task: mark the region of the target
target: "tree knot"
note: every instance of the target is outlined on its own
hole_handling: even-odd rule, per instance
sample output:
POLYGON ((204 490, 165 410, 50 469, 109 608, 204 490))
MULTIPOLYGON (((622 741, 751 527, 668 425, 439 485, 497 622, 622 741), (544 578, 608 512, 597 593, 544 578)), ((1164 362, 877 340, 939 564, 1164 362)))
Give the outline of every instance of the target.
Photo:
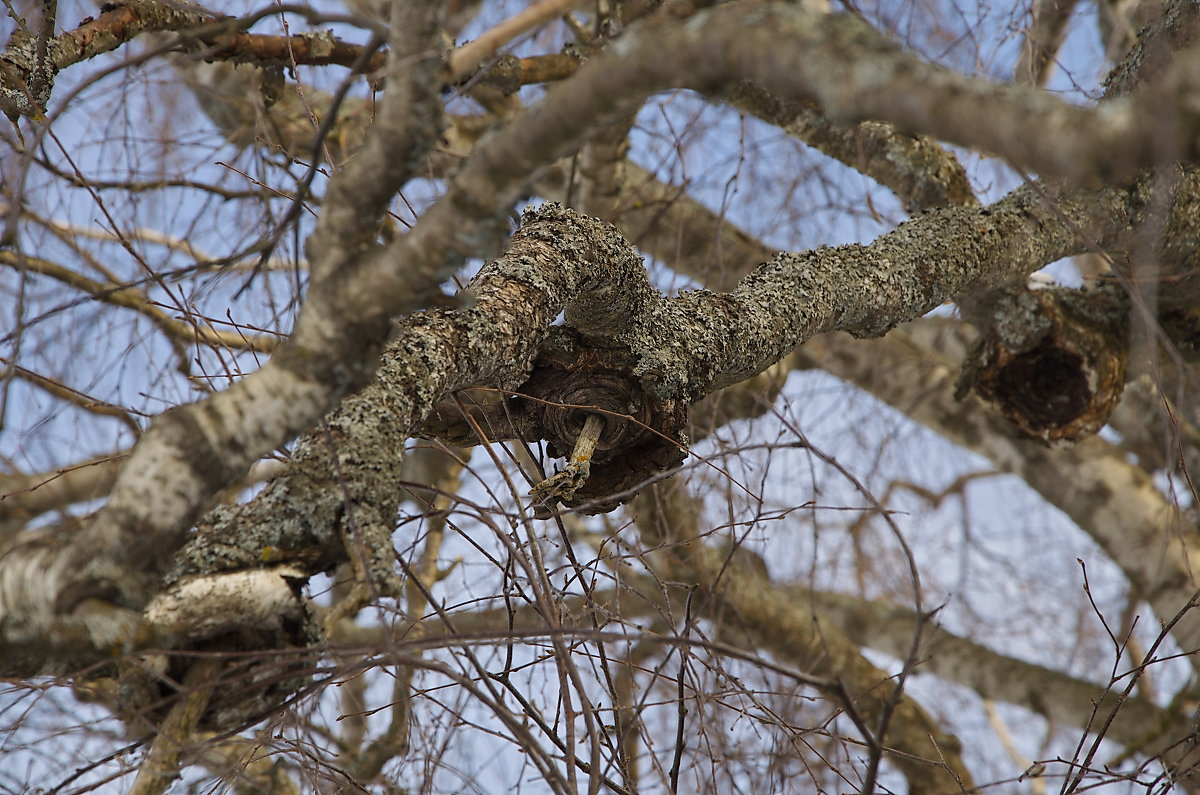
POLYGON ((637 487, 683 461, 686 452, 681 440, 688 407, 680 401, 655 399, 633 374, 636 358, 627 348, 596 344, 569 327, 556 327, 536 358, 533 371, 514 399, 516 410, 528 413, 540 428, 551 456, 571 456, 590 416, 603 420, 585 481, 562 499, 563 503, 590 515, 610 511, 636 494, 637 487))

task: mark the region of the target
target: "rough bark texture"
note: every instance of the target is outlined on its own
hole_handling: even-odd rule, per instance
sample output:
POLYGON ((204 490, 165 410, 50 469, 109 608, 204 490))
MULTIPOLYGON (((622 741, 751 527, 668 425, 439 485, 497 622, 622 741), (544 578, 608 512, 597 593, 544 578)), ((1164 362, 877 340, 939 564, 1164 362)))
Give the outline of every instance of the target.
POLYGON ((376 572, 391 569, 390 534, 396 507, 403 496, 399 480, 404 444, 431 411, 435 402, 453 390, 482 383, 512 390, 525 380, 550 321, 579 296, 620 294, 626 301, 654 297, 639 257, 602 223, 552 207, 528 213, 508 252, 483 269, 461 299, 469 308, 418 313, 397 328, 396 341, 383 356, 375 381, 328 416, 320 430, 300 441, 288 474, 273 481, 259 497, 247 505, 220 509, 204 519, 200 533, 179 555, 174 577, 240 568, 260 561, 265 553, 287 560, 311 549, 313 572, 324 569, 341 560, 344 553, 339 534, 347 523, 357 526, 374 545, 376 572))
MULTIPOLYGON (((1103 241, 1137 214, 1121 191, 1110 190, 1088 193, 1061 191, 1053 213, 1030 191, 1019 192, 988 209, 948 208, 911 221, 868 247, 850 246, 779 257, 750 274, 729 297, 699 291, 665 302, 647 287, 631 293, 626 285, 609 293, 628 297, 626 327, 606 325, 605 335, 630 349, 636 358, 634 373, 655 400, 693 402, 707 393, 759 373, 801 341, 824 330, 843 329, 864 337, 883 333, 896 324, 919 316, 963 290, 996 286, 1079 249, 1078 230, 1103 241)), ((360 358, 337 346, 355 341, 356 347, 379 337, 367 328, 347 337, 344 323, 324 341, 311 338, 323 321, 304 318, 343 317, 338 306, 372 304, 361 290, 340 291, 338 284, 368 284, 379 255, 369 258, 352 280, 342 270, 309 301, 294 335, 261 371, 207 402, 165 414, 133 453, 154 466, 128 464, 106 507, 71 550, 75 561, 57 573, 72 572, 73 588, 50 576, 31 604, 54 594, 41 608, 68 609, 89 594, 116 595, 135 605, 149 583, 124 577, 130 562, 160 560, 177 548, 184 522, 208 496, 240 474, 261 448, 250 446, 251 439, 280 440, 332 395, 364 376, 345 365, 360 358), (317 381, 306 381, 318 349, 329 352, 334 369, 316 368, 317 381), (272 410, 260 418, 239 408, 247 399, 272 410), (225 455, 222 440, 235 440, 239 455, 225 455), (249 420, 253 429, 233 431, 249 420), (302 361, 304 376, 292 369, 302 361)), ((570 263, 599 245, 618 252, 626 244, 605 234, 602 241, 572 244, 573 236, 558 244, 561 257, 570 263)), ((436 382, 426 400, 433 401, 452 388, 470 385, 485 375, 484 362, 477 362, 466 380, 436 382)), ((453 205, 453 190, 428 213, 426 229, 438 229, 438 208, 453 205)), ((585 333, 619 315, 607 314, 591 320, 585 310, 580 318, 585 333)), ((413 252, 421 243, 416 230, 398 242, 413 252)), ((459 173, 459 186, 473 184, 469 168, 459 173)), ((531 286, 552 292, 556 286, 531 280, 531 286)), ((502 152, 501 136, 489 142, 502 152)))
MULTIPOLYGON (((259 69, 178 61, 223 137, 240 146, 265 146, 332 172, 306 252, 308 293, 292 334, 283 343, 194 327, 151 304, 149 289, 85 277, 48 259, 0 251, 0 264, 28 278, 48 278, 150 320, 185 360, 189 344, 273 352, 269 362, 216 395, 160 414, 115 475, 108 463, 69 474, 5 478, 0 489, 21 491, 0 512, 0 675, 25 677, 92 671, 122 677, 113 708, 130 726, 166 725, 138 786, 163 789, 175 775, 186 738, 259 719, 301 687, 319 633, 302 586, 311 575, 340 567, 357 581, 328 626, 372 602, 402 598, 410 609, 436 611, 452 639, 454 619, 426 589, 438 577, 436 541, 405 584, 397 573, 396 515, 404 498, 438 480, 416 475, 401 451, 416 434, 468 443, 530 437, 568 455, 584 427, 598 428, 580 487, 562 501, 582 512, 608 511, 637 494, 642 545, 632 557, 660 582, 683 582, 704 592, 697 614, 803 672, 809 685, 839 698, 862 736, 869 790, 885 753, 916 793, 972 788, 957 740, 860 652, 871 645, 935 674, 1074 726, 1088 725, 1087 685, 930 629, 920 653, 911 650, 917 617, 897 608, 773 584, 762 561, 727 553, 701 538, 701 506, 654 482, 682 461, 693 439, 729 420, 767 413, 792 367, 818 366, 859 386, 1028 483, 1094 538, 1163 621, 1191 603, 1195 585, 1190 519, 1155 483, 1173 456, 1151 456, 1131 401, 1114 419, 1129 446, 1091 439, 1062 451, 1020 441, 975 398, 954 401, 952 368, 914 328, 866 345, 828 331, 873 339, 960 297, 986 334, 973 385, 1031 435, 1055 442, 1091 435, 1106 422, 1126 380, 1128 306, 1066 290, 1023 293, 1027 275, 1065 256, 1103 251, 1150 341, 1172 340, 1167 365, 1151 362, 1185 416, 1169 423, 1173 439, 1196 439, 1187 386, 1200 348, 1196 259, 1200 230, 1196 80, 1196 9, 1173 2, 1142 36, 1097 107, 1080 107, 1035 89, 968 78, 907 52, 853 15, 829 15, 816 4, 747 2, 702 9, 685 4, 627 3, 589 29, 567 18, 588 53, 485 61, 513 36, 558 15, 572 3, 543 1, 446 57, 441 3, 392 3, 382 102, 278 95, 281 61, 380 67, 381 24, 370 43, 350 49, 322 34, 263 38, 187 4, 127 0, 67 34, 38 36, 18 35, 0 57, 0 111, 42 119, 58 72, 148 31, 175 31, 174 44, 259 69), (914 217, 871 243, 778 254, 628 158, 629 131, 648 96, 685 87, 759 117, 890 188, 914 217), (263 653, 245 668, 249 693, 224 680, 201 689, 186 716, 169 708, 191 662, 162 649, 263 653), (960 163, 937 139, 991 153, 1042 177, 980 208, 960 163), (244 504, 211 506, 262 454, 299 436, 286 471, 244 504), (396 235, 384 213, 408 181, 432 173, 443 190, 406 233, 396 235), (666 297, 652 287, 636 247, 712 288, 666 297), (96 516, 22 533, 24 519, 112 490, 96 516), (449 80, 489 110, 486 116, 447 120, 441 92, 449 80), (576 203, 615 226, 551 202, 529 210, 509 241, 507 213, 531 192, 576 203), (507 246, 454 298, 439 289, 468 258, 488 258, 507 246), (564 79, 528 110, 511 93, 524 81, 564 79)), ((574 655, 557 587, 523 503, 500 532, 549 650, 562 662, 574 655)), ((527 742, 533 764, 553 788, 575 788, 577 771, 622 792, 599 774, 601 711, 563 699, 565 738, 551 752, 527 742), (576 726, 586 726, 593 758, 576 752, 576 726)), ((1108 736, 1147 754, 1163 754, 1186 733, 1178 714, 1106 694, 1099 707, 1124 710, 1108 736)), ((359 755, 350 775, 378 779, 388 757, 406 751, 412 670, 397 677, 393 731, 359 755)), ((1041 82, 1061 35, 1064 3, 1038 5, 1021 78, 1041 82)), ((481 665, 455 680, 524 742, 530 730, 505 706, 499 678, 481 665)), ((635 780, 637 705, 613 703, 622 776, 635 780)), ((1200 647, 1200 613, 1186 612, 1171 631, 1185 651, 1200 647)), ((479 617, 494 640, 518 627, 513 608, 479 617)), ((121 412, 33 378, 47 392, 99 414, 121 412)), ((571 542, 576 520, 542 507, 571 542)), ((578 670, 563 662, 561 681, 585 694, 578 670)), ((1187 774, 1187 745, 1168 759, 1173 773, 1187 774)), ((644 595, 655 610, 679 610, 669 595, 644 595)), ((580 611, 602 615, 589 590, 580 611)), ((622 545, 618 530, 598 545, 622 545)), ((567 553, 577 581, 585 569, 567 553)))
POLYGON ((834 124, 820 109, 804 103, 782 103, 755 83, 745 81, 727 92, 721 97, 735 107, 777 126, 829 156, 870 176, 895 193, 906 210, 913 212, 948 205, 974 205, 978 203, 968 182, 966 172, 953 154, 928 137, 907 135, 891 124, 870 121, 848 126, 834 124))
POLYGON ((43 115, 51 97, 54 77, 62 69, 116 48, 144 32, 168 30, 177 31, 195 28, 214 21, 214 16, 191 4, 159 3, 152 0, 126 0, 114 6, 106 6, 105 13, 73 30, 40 42, 23 31, 17 31, 0 59, 0 109, 11 117, 43 115), (44 48, 44 55, 39 55, 39 48, 44 48))
POLYGON ((1076 442, 1094 435, 1106 424, 1123 391, 1126 378, 1128 297, 1119 289, 1084 291, 1072 290, 1014 291, 991 300, 988 329, 965 364, 958 396, 971 389, 1012 424, 1019 433, 1051 444, 1076 442))
MULTIPOLYGON (((436 9, 430 8, 398 15, 397 68, 391 73, 398 89, 409 81, 412 91, 397 90, 384 104, 382 124, 369 139, 377 157, 394 165, 388 171, 371 167, 369 178, 362 165, 343 173, 343 180, 354 179, 354 190, 339 196, 336 178, 330 191, 338 197, 329 214, 344 223, 335 245, 320 228, 314 236, 317 260, 313 264, 315 286, 291 337, 262 369, 202 403, 181 407, 161 415, 135 448, 103 510, 76 539, 61 563, 41 570, 46 576, 37 589, 20 594, 21 608, 41 602, 42 623, 49 612, 68 613, 88 597, 103 597, 137 609, 149 599, 168 558, 181 545, 185 531, 211 496, 241 475, 263 453, 307 427, 346 391, 366 381, 387 328, 388 311, 361 307, 358 268, 345 266, 347 256, 363 262, 370 225, 430 144, 429 127, 440 112, 440 100, 427 72, 439 73, 440 57, 434 42, 440 31, 436 9)), ((402 312, 420 305, 435 282, 437 274, 415 269, 386 291, 381 283, 372 284, 372 296, 402 312)), ((15 613, 19 622, 23 611, 7 598, 0 608, 0 618, 15 613)), ((5 559, 15 564, 22 556, 14 552, 5 559)))
MULTIPOLYGON (((757 374, 808 337, 839 327, 869 337, 923 314, 964 289, 998 284, 1071 252, 1077 244, 1072 230, 1046 215, 1036 200, 1020 192, 989 209, 951 208, 926 214, 870 245, 822 249, 800 257, 786 253, 752 273, 729 295, 697 291, 666 300, 650 288, 637 258, 614 230, 551 206, 529 215, 512 253, 493 262, 470 288, 472 310, 425 313, 399 329, 397 342, 380 367, 377 384, 350 400, 343 409, 390 417, 397 426, 391 445, 378 436, 379 422, 360 422, 361 433, 342 427, 336 413, 329 423, 340 456, 359 465, 368 477, 432 409, 433 403, 451 390, 484 382, 512 389, 520 384, 540 338, 519 331, 543 327, 567 301, 584 334, 600 333, 634 353, 632 373, 655 399, 689 404, 715 390, 757 374), (489 301, 492 280, 527 285, 517 301, 502 296, 489 301), (1033 250, 1015 251, 1002 240, 1031 240, 1022 230, 1035 225, 1043 232, 1033 250), (521 321, 506 319, 514 303, 533 312, 521 321), (353 439, 379 445, 371 456, 355 452, 353 439), (536 238, 540 254, 533 260, 524 250, 536 238), (600 307, 618 307, 617 313, 594 315, 600 307), (419 399, 410 398, 414 383, 420 384, 419 399), (463 361, 459 349, 473 352, 463 361)), ((246 544, 246 560, 256 560, 264 548, 297 549, 313 546, 304 534, 285 543, 258 538, 262 533, 292 536, 276 507, 264 507, 246 544)), ((1117 191, 1100 208, 1108 217, 1095 218, 1096 206, 1060 204, 1075 212, 1078 224, 1102 230, 1123 215, 1117 191)), ((333 494, 322 501, 331 504, 330 520, 305 519, 319 533, 333 532, 342 498, 333 494)), ((351 498, 350 505, 383 505, 381 517, 391 516, 390 503, 351 498)), ((335 480, 332 467, 315 481, 325 485, 335 480)), ((393 485, 385 482, 367 491, 385 495, 393 485)), ((326 453, 298 453, 299 461, 326 453)), ((339 464, 342 477, 348 477, 347 464, 339 464)), ((193 564, 198 573, 211 567, 193 564)), ((303 449, 321 449, 311 441, 303 449)))

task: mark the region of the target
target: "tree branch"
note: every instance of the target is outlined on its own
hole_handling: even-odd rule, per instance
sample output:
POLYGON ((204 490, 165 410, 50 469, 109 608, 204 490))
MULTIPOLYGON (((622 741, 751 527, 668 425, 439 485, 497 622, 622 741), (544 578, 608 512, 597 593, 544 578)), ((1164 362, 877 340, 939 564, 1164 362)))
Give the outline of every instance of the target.
POLYGON ((52 85, 53 77, 62 69, 116 48, 143 32, 194 28, 213 21, 214 16, 194 4, 181 2, 164 3, 153 0, 123 0, 119 5, 109 8, 97 18, 91 19, 72 31, 65 32, 47 41, 35 40, 17 34, 0 56, 0 110, 14 118, 18 116, 35 116, 44 112, 49 98, 49 84, 41 97, 32 91, 40 61, 52 85), (39 47, 45 47, 45 60, 39 57, 39 47))
POLYGON ((819 107, 804 102, 782 102, 754 83, 745 82, 725 91, 717 97, 734 107, 774 125, 825 154, 873 179, 894 193, 908 213, 950 205, 974 206, 978 204, 961 163, 955 155, 926 136, 914 136, 903 133, 890 123, 866 121, 851 125, 836 124, 824 115, 819 107))
POLYGON ((185 322, 171 316, 152 303, 144 292, 128 285, 98 282, 57 263, 13 251, 0 251, 0 265, 49 277, 68 285, 102 302, 135 311, 147 318, 173 343, 188 345, 200 343, 217 347, 268 353, 276 347, 277 339, 268 335, 246 335, 241 333, 220 331, 204 325, 185 322))
MULTIPOLYGON (((1018 475, 1051 504, 1059 508, 1099 544, 1162 618, 1173 617, 1196 591, 1195 562, 1200 560, 1200 547, 1182 531, 1178 509, 1166 500, 1147 474, 1127 460, 1120 448, 1094 437, 1066 449, 1051 450, 1038 443, 1013 439, 1000 418, 990 414, 972 396, 957 402, 954 395, 957 374, 951 364, 937 358, 905 339, 903 332, 896 332, 866 348, 833 336, 811 341, 803 353, 835 375, 858 385, 961 446, 987 457, 999 468, 1018 475)), ((1176 624, 1174 636, 1187 652, 1200 647, 1200 614, 1192 610, 1176 624)))
POLYGON ((1023 38, 1021 55, 1014 72, 1014 79, 1018 82, 1041 86, 1045 85, 1051 73, 1055 58, 1063 42, 1067 23, 1078 0, 1035 0, 1031 12, 1032 16, 1023 38))
MULTIPOLYGON (((867 721, 875 723, 893 695, 888 675, 869 663, 834 624, 821 624, 807 607, 807 601, 782 592, 762 573, 696 540, 700 534, 698 507, 679 482, 669 485, 657 484, 643 491, 634 507, 635 519, 647 547, 654 549, 665 543, 667 554, 659 579, 698 582, 720 606, 707 608, 735 630, 743 626, 766 648, 812 674, 843 681, 867 721)), ((972 787, 970 773, 960 758, 960 741, 937 728, 933 720, 910 696, 901 693, 888 737, 864 738, 869 748, 875 741, 899 752, 890 759, 903 773, 912 792, 936 792, 972 787)))
MULTIPOLYGON (((162 414, 135 450, 106 506, 37 590, 58 596, 40 608, 41 619, 98 595, 139 606, 152 592, 156 568, 173 555, 207 497, 235 478, 259 455, 309 425, 341 394, 367 377, 390 315, 410 310, 463 257, 493 250, 505 210, 532 176, 590 135, 597 121, 630 112, 651 92, 682 84, 710 90, 730 80, 756 79, 787 100, 815 94, 825 107, 841 114, 891 107, 884 94, 905 88, 902 80, 882 92, 857 83, 856 58, 870 53, 877 87, 879 70, 923 78, 965 103, 998 101, 994 88, 922 63, 851 20, 804 13, 801 9, 752 3, 723 6, 704 12, 687 25, 655 23, 623 35, 620 47, 587 63, 573 79, 553 88, 545 100, 481 143, 411 232, 383 250, 364 250, 361 242, 399 181, 421 161, 409 147, 403 109, 413 102, 425 109, 412 117, 419 130, 434 122, 436 47, 419 45, 431 25, 412 28, 413 62, 396 46, 397 71, 387 109, 368 146, 332 186, 312 248, 313 285, 293 335, 263 368, 207 401, 162 414), (835 97, 828 74, 846 72, 835 97), (679 57, 660 58, 666 46, 679 57)), ((1049 212, 1040 194, 1021 190, 988 209, 948 208, 911 221, 873 244, 782 255, 752 274, 729 296, 693 292, 667 302, 644 286, 591 274, 615 258, 645 276, 622 242, 605 231, 551 209, 536 215, 528 235, 567 272, 549 277, 534 260, 508 259, 484 272, 490 276, 512 265, 528 282, 516 288, 536 310, 500 312, 488 323, 476 312, 418 317, 401 343, 423 366, 403 357, 392 387, 402 405, 391 415, 401 441, 446 391, 490 379, 511 384, 529 362, 537 336, 560 306, 597 288, 606 292, 574 320, 585 333, 593 322, 638 358, 636 373, 653 396, 687 402, 759 372, 812 334, 837 327, 870 336, 925 312, 965 289, 996 285, 1078 250, 1077 229, 1100 241, 1129 223, 1127 196, 1113 189, 1086 193, 1045 186, 1058 206, 1049 212), (612 299, 627 301, 628 313, 614 307, 612 299), (475 341, 446 348, 448 339, 475 341)), ((1002 90, 1005 101, 1030 100, 1030 110, 1004 109, 1035 124, 1070 117, 1073 129, 1096 130, 1097 113, 1002 90)), ((0 577, 27 562, 11 551, 0 568, 0 577)), ((393 438, 376 449, 398 450, 393 438)))
MULTIPOLYGON (((1171 715, 1143 698, 1124 698, 1098 683, 1081 680, 1058 671, 1008 656, 934 626, 927 629, 922 646, 921 672, 933 674, 971 689, 985 699, 993 699, 1020 706, 1056 724, 1095 730, 1100 727, 1092 725, 1094 714, 1120 710, 1106 737, 1136 751, 1155 757, 1165 753, 1190 731, 1187 717, 1181 712, 1171 715)), ((918 617, 913 611, 896 605, 807 588, 783 586, 796 602, 810 601, 815 612, 847 633, 852 641, 902 659, 909 652, 918 617)))

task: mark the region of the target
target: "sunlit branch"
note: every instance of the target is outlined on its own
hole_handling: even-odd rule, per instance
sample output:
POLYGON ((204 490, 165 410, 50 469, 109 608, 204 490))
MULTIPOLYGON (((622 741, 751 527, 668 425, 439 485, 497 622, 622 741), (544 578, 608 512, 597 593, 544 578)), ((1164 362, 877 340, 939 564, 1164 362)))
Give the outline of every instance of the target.
POLYGON ((50 377, 35 372, 0 357, 0 362, 18 378, 40 388, 57 398, 88 412, 101 416, 113 417, 119 420, 137 436, 141 434, 141 427, 132 415, 131 410, 100 400, 50 377))
POLYGON ((580 4, 582 0, 541 0, 523 11, 488 30, 468 44, 451 53, 449 64, 449 82, 456 82, 468 76, 483 62, 494 55, 500 47, 521 35, 545 24, 580 4))
POLYGON ((907 211, 913 213, 948 205, 972 206, 978 204, 961 163, 954 154, 929 137, 908 135, 889 123, 869 121, 848 125, 832 122, 817 106, 803 102, 783 102, 753 83, 746 82, 723 92, 715 97, 782 129, 812 147, 875 180, 893 192, 907 211))
MULTIPOLYGON (((107 495, 129 455, 128 451, 121 451, 44 472, 0 475, 0 523, 23 522, 50 511, 61 510, 73 505, 102 498, 107 495)), ((285 464, 275 459, 265 459, 252 466, 244 481, 246 486, 262 482, 280 474, 285 464)))
POLYGON ((185 322, 170 316, 152 302, 144 292, 128 285, 100 283, 59 264, 36 257, 6 250, 0 252, 0 265, 46 276, 64 283, 102 302, 135 311, 147 318, 172 341, 188 345, 198 343, 237 350, 269 352, 277 345, 276 337, 219 331, 205 324, 185 322))
MULTIPOLYGON (((845 338, 825 337, 806 345, 803 354, 826 369, 898 407, 958 445, 988 457, 997 467, 1019 475, 1049 502, 1064 512, 1099 544, 1152 605, 1160 617, 1172 617, 1195 591, 1192 571, 1200 555, 1200 548, 1178 529, 1183 518, 1142 469, 1128 461, 1122 449, 1094 437, 1066 449, 1052 450, 1036 442, 1012 439, 1000 419, 981 408, 973 397, 958 401, 954 397, 957 372, 951 364, 906 339, 901 330, 864 348, 845 338)), ((1187 650, 1200 647, 1200 616, 1192 611, 1176 625, 1175 638, 1187 650)))

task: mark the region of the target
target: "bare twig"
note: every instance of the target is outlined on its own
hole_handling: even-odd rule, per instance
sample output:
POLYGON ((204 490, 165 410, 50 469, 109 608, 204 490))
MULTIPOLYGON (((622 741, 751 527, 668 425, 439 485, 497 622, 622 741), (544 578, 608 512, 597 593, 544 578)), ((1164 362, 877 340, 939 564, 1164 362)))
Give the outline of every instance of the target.
MULTIPOLYGON (((688 713, 687 702, 685 695, 685 684, 688 674, 688 646, 680 646, 679 651, 680 658, 677 679, 676 706, 676 728, 675 745, 669 773, 670 790, 673 794, 678 792, 680 766, 685 748, 685 735, 686 717, 688 713)), ((698 586, 693 584, 688 590, 685 612, 683 637, 689 637, 692 627, 692 601, 698 586)))

